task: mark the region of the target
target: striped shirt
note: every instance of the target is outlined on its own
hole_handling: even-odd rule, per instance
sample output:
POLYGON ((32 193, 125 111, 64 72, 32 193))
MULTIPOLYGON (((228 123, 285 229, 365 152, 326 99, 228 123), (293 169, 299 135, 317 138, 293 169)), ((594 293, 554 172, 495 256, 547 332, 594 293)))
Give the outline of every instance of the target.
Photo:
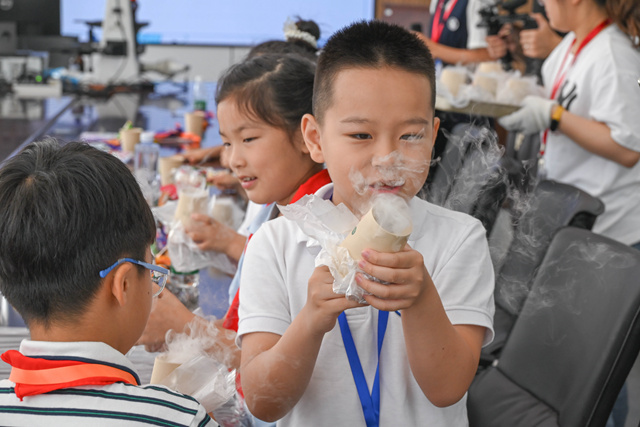
MULTIPOLYGON (((44 394, 24 397, 23 402, 15 395, 13 382, 6 380, 0 380, 0 426, 44 426, 48 427, 95 426, 192 426, 202 426, 213 427, 218 425, 207 415, 205 408, 192 398, 162 386, 149 385, 139 386, 122 383, 116 383, 108 385, 88 385, 57 390, 44 394)), ((24 340, 20 347, 20 352, 26 356, 65 359, 83 359, 118 367, 135 372, 133 365, 123 354, 103 342, 48 342, 24 340)))

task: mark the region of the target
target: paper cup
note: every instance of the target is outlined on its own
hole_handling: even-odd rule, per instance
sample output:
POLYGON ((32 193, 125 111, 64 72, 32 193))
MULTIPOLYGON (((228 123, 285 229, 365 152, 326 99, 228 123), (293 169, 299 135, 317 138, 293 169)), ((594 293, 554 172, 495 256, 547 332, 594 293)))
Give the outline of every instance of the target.
POLYGON ((229 227, 233 227, 233 206, 230 204, 234 202, 230 199, 217 199, 211 211, 210 216, 219 222, 229 227))
POLYGON ((159 160, 159 167, 161 179, 161 185, 163 186, 171 184, 174 182, 173 175, 174 170, 183 165, 185 161, 184 157, 180 155, 172 155, 174 156, 162 157, 159 160))
POLYGON ((497 92, 498 82, 495 77, 484 74, 479 74, 479 73, 474 76, 473 85, 479 87, 485 91, 489 93, 495 98, 497 92))
POLYGON ((203 137, 203 127, 205 118, 203 112, 189 112, 185 114, 184 118, 185 122, 185 132, 190 133, 203 137))
POLYGON ((170 374, 177 368, 182 364, 177 363, 167 362, 163 355, 158 355, 155 359, 150 381, 150 384, 159 384, 170 374))
POLYGON ((448 68, 444 68, 441 73, 440 80, 441 82, 454 97, 457 96, 460 86, 466 83, 466 75, 464 71, 459 69, 448 68))
POLYGON ((509 91, 513 96, 516 103, 520 104, 525 97, 531 93, 531 85, 529 81, 522 79, 513 78, 508 80, 506 86, 509 91))
POLYGON ((361 252, 367 248, 382 252, 398 252, 404 247, 412 230, 412 226, 408 225, 402 232, 397 234, 389 232, 381 227, 375 217, 375 207, 362 217, 358 224, 352 231, 350 235, 340 244, 347 249, 354 260, 358 261, 362 259, 361 252))
POLYGON ((499 62, 493 62, 489 61, 491 62, 483 62, 479 64, 476 70, 477 73, 499 73, 503 72, 503 68, 499 62))
POLYGON ((209 196, 208 192, 205 190, 196 190, 194 191, 181 191, 178 195, 178 204, 176 209, 174 218, 181 221, 185 227, 192 223, 191 216, 192 213, 207 214, 207 207, 209 196))
POLYGON ((135 145, 139 143, 142 130, 142 128, 131 128, 129 129, 124 129, 120 130, 119 134, 121 146, 122 150, 128 152, 134 152, 135 149, 135 145))

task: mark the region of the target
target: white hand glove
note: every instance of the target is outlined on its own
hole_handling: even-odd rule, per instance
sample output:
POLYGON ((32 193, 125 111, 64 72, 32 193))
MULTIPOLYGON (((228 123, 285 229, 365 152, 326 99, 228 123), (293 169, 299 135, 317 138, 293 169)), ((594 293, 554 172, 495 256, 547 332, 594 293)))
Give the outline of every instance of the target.
POLYGON ((531 134, 545 130, 550 126, 551 120, 552 109, 556 101, 540 97, 530 95, 525 97, 522 103, 522 107, 517 111, 501 118, 497 121, 501 126, 510 131, 518 131, 527 134, 531 134))

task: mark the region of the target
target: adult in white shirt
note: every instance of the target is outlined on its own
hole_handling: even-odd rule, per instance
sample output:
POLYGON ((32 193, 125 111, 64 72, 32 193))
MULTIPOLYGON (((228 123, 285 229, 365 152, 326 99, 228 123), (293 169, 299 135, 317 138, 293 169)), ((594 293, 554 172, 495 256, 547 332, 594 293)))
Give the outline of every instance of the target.
POLYGON ((640 247, 640 122, 640 89, 637 82, 640 75, 640 57, 635 30, 640 24, 632 18, 640 15, 640 4, 633 0, 582 0, 575 2, 544 0, 552 28, 569 32, 545 61, 542 71, 547 98, 528 97, 519 111, 501 119, 500 123, 509 130, 519 130, 528 133, 542 132, 541 161, 542 172, 548 178, 573 185, 601 199, 605 205, 605 211, 595 222, 594 231, 635 247, 640 247), (630 21, 621 21, 617 14, 623 11, 630 21))

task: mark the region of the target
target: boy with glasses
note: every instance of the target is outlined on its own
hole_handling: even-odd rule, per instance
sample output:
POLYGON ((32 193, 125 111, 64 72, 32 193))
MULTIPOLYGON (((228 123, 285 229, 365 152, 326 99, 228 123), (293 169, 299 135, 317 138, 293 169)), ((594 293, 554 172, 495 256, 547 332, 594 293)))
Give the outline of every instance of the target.
POLYGON ((154 218, 133 176, 123 163, 113 156, 82 143, 71 143, 61 146, 53 139, 34 143, 4 164, 0 174, 0 291, 22 316, 30 330, 30 339, 22 342, 19 351, 11 350, 2 354, 2 359, 13 367, 9 379, 0 381, 0 416, 3 425, 23 426, 120 425, 127 423, 191 426, 216 425, 198 402, 191 398, 158 386, 142 386, 132 365, 125 356, 141 335, 150 312, 153 298, 163 290, 168 270, 151 264, 152 256, 149 248, 155 237, 154 218))

